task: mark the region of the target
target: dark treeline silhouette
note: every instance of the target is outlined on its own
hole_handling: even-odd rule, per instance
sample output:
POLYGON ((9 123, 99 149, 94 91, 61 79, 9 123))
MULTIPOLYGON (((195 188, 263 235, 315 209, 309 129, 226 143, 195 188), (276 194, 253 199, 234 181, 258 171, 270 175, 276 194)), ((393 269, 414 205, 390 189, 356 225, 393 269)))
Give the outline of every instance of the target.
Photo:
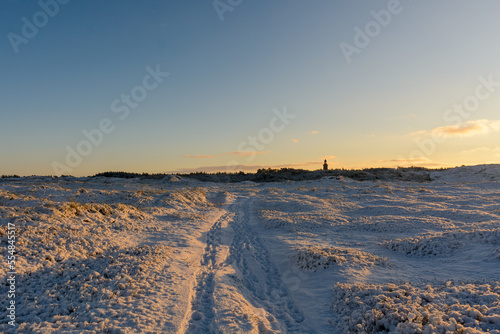
POLYGON ((2 179, 15 178, 20 178, 20 176, 18 175, 2 175, 1 177, 2 179))
POLYGON ((104 172, 96 174, 92 177, 106 177, 123 178, 127 179, 132 178, 156 179, 162 179, 168 175, 170 174, 158 173, 154 174, 144 173, 135 173, 129 172, 115 171, 111 171, 109 172, 104 172))
MULTIPOLYGON (((325 177, 336 178, 345 177, 359 181, 382 180, 395 180, 421 182, 432 181, 430 174, 433 170, 422 167, 399 167, 397 168, 370 168, 355 170, 357 169, 341 169, 319 170, 314 171, 299 169, 288 168, 274 169, 270 168, 257 170, 255 173, 235 172, 220 172, 214 173, 198 172, 179 174, 175 174, 181 177, 193 179, 206 182, 226 182, 230 183, 247 181, 258 182, 268 182, 291 181, 314 180, 325 177)), ((173 174, 168 174, 156 173, 158 174, 120 172, 105 172, 96 174, 92 177, 138 178, 143 179, 161 179, 169 177, 173 174)))

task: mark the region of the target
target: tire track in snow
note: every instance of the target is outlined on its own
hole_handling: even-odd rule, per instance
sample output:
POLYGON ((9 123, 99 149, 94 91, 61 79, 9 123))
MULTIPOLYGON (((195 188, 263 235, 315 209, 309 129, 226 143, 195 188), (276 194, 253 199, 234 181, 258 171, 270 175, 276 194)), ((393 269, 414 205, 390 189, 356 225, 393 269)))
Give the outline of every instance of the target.
MULTIPOLYGON (((228 213, 225 213, 213 224, 207 234, 206 246, 200 263, 202 268, 196 279, 194 297, 191 304, 190 318, 185 333, 196 333, 205 334, 214 332, 213 326, 214 312, 214 298, 213 294, 215 285, 214 281, 215 273, 220 266, 217 262, 217 249, 221 242, 221 234, 222 222, 227 219, 228 213)), ((226 195, 221 191, 212 201, 214 205, 221 206, 224 204, 226 195)))
MULTIPOLYGON (((300 311, 296 306, 286 287, 278 270, 271 260, 269 252, 264 245, 257 234, 252 228, 250 221, 251 217, 250 200, 246 200, 243 204, 239 204, 238 213, 239 217, 231 222, 230 225, 235 232, 233 241, 230 247, 230 255, 227 261, 232 262, 240 269, 242 273, 244 286, 256 297, 256 301, 269 313, 286 327, 287 332, 298 332, 303 333, 308 331, 303 324, 304 317, 300 311)), ((279 329, 276 322, 270 317, 269 321, 275 325, 273 329, 279 329)))

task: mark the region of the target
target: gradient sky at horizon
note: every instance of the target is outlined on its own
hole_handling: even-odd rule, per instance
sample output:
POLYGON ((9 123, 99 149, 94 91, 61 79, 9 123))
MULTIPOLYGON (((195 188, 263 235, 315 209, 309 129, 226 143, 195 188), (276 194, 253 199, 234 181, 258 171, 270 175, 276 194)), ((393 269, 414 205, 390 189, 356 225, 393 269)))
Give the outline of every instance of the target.
MULTIPOLYGON (((23 18, 30 22, 43 18, 41 2, 8 0, 0 2, 0 87, 2 94, 0 133, 0 174, 55 175, 54 161, 69 168, 63 173, 79 176, 105 171, 157 172, 208 171, 225 170, 228 164, 245 171, 266 167, 320 168, 326 156, 331 167, 361 168, 413 165, 431 167, 500 163, 500 47, 495 38, 500 28, 500 3, 493 0, 475 2, 461 1, 402 0, 386 25, 376 24, 373 12, 387 11, 393 1, 343 1, 253 0, 234 1, 221 0, 233 10, 224 12, 221 21, 212 1, 73 0, 59 7, 56 13, 15 51, 10 40, 12 33, 22 36, 23 18), (112 107, 113 102, 142 84, 148 70, 157 68, 169 73, 123 121, 112 107), (92 131, 105 118, 111 119, 114 127, 90 153, 72 166, 67 164, 68 147, 75 150, 86 139, 82 130, 92 131), (348 63, 341 47, 342 42, 355 46, 356 26, 364 32, 367 25, 380 28, 348 63), (269 137, 276 112, 285 110, 296 117, 269 137), (256 137, 258 154, 254 155, 248 136, 256 137), (466 104, 462 112, 453 109, 455 104, 466 104)), ((41 0, 48 4, 56 0, 41 0)))

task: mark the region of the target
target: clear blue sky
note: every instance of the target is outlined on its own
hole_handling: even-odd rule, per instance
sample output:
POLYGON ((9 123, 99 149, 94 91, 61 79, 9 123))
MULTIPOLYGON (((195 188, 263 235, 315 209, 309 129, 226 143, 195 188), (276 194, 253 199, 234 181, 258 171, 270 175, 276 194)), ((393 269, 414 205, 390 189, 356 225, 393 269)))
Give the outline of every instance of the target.
POLYGON ((497 41, 500 6, 498 1, 399 1, 352 1, 235 0, 209 1, 60 0, 24 1, 5 0, 0 3, 0 87, 2 94, 0 130, 0 174, 60 174, 87 175, 109 170, 144 172, 163 172, 197 170, 224 170, 227 165, 236 165, 235 169, 250 170, 261 167, 287 166, 318 169, 326 156, 332 167, 369 167, 405 165, 441 166, 500 162, 500 45, 497 41), (102 120, 111 121, 105 127, 108 131, 91 143, 81 131, 98 129, 102 120), (148 74, 156 69, 170 74, 160 77, 158 82, 148 74), (122 97, 133 93, 141 100, 125 102, 122 97), (460 113, 453 104, 466 104, 467 110, 460 113), (381 14, 378 22, 372 11, 391 14, 390 18, 381 14), (295 116, 282 120, 275 115, 284 113, 295 116))

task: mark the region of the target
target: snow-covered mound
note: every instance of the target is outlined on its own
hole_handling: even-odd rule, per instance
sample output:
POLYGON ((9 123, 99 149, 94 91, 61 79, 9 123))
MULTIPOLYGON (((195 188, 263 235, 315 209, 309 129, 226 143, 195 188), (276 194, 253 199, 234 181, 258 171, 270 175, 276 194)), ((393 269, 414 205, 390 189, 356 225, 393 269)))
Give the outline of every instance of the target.
MULTIPOLYGON (((143 321, 137 321, 136 315, 148 310, 151 315, 161 316, 148 300, 150 293, 159 287, 154 274, 156 267, 163 268, 168 262, 171 249, 165 246, 144 246, 125 250, 116 247, 105 252, 91 255, 83 259, 71 258, 52 267, 46 267, 33 273, 24 274, 17 277, 18 284, 24 288, 19 301, 23 306, 17 315, 21 324, 19 332, 37 332, 53 322, 60 330, 78 332, 125 332, 120 329, 132 326, 138 331, 147 330, 151 325, 143 321)), ((157 321, 150 317, 150 321, 157 321)))
POLYGON ((332 304, 338 330, 343 333, 424 333, 428 334, 439 333, 500 333, 500 286, 499 282, 479 284, 455 284, 448 282, 442 285, 428 285, 424 287, 418 287, 408 284, 397 285, 393 284, 378 285, 362 284, 338 284, 333 288, 334 300, 332 304))
POLYGON ((500 164, 489 164, 485 165, 467 166, 454 168, 442 171, 435 171, 431 173, 432 180, 442 181, 442 182, 465 183, 470 183, 492 181, 500 181, 500 164))
POLYGON ((482 244, 491 244, 496 245, 500 244, 500 228, 483 230, 443 232, 428 234, 409 238, 392 240, 382 243, 383 247, 409 255, 428 256, 445 255, 453 251, 458 248, 470 246, 471 243, 482 244))
POLYGON ((389 266, 388 258, 377 256, 367 252, 351 248, 331 247, 324 248, 308 247, 300 250, 299 249, 292 259, 300 268, 310 270, 316 271, 317 268, 321 268, 325 269, 331 266, 340 266, 344 265, 359 266, 371 266, 375 265, 384 266, 389 266))
POLYGON ((178 175, 166 175, 165 177, 161 179, 161 181, 168 184, 169 183, 195 183, 195 181, 194 180, 185 178, 178 175))
POLYGON ((387 214, 388 215, 364 217, 352 220, 352 227, 360 230, 383 233, 402 233, 410 231, 419 232, 423 230, 433 229, 437 230, 454 228, 455 226, 454 222, 449 219, 437 219, 434 217, 417 217, 409 215, 407 216, 387 214))

